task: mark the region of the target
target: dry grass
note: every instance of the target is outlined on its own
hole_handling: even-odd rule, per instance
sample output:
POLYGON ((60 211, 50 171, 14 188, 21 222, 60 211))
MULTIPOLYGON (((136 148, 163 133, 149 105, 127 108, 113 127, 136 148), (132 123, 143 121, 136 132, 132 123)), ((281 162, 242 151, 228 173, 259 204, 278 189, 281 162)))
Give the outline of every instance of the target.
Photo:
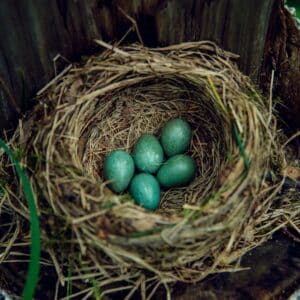
MULTIPOLYGON (((276 140, 276 125, 265 101, 255 90, 248 78, 242 75, 231 61, 234 55, 223 51, 210 42, 199 42, 182 44, 158 49, 148 49, 138 45, 109 50, 96 57, 92 57, 82 66, 75 66, 65 75, 60 78, 39 97, 39 103, 28 117, 21 122, 10 144, 21 152, 20 159, 26 169, 36 196, 43 233, 44 250, 48 252, 56 268, 61 284, 71 280, 75 285, 84 282, 96 282, 104 295, 120 290, 128 290, 128 300, 134 291, 139 290, 142 298, 149 299, 160 285, 164 285, 169 296, 169 284, 176 281, 196 282, 213 273, 239 270, 239 259, 241 255, 265 241, 273 231, 290 221, 299 229, 294 208, 289 207, 290 200, 286 200, 284 210, 271 207, 281 184, 269 185, 264 178, 271 168, 279 167, 285 162, 276 140), (163 192, 160 208, 153 214, 135 205, 128 194, 118 196, 109 191, 102 179, 102 164, 104 156, 113 149, 124 149, 130 152, 135 142, 142 133, 152 132, 159 136, 160 129, 167 119, 182 115, 193 127, 193 139, 190 153, 196 160, 198 167, 197 179, 187 187, 163 192), (66 278, 67 269, 71 264, 73 276, 66 278)), ((17 180, 13 180, 6 188, 6 193, 1 201, 2 209, 16 212, 16 219, 28 218, 28 212, 17 180)), ((88 284, 80 293, 82 298, 92 295, 95 289, 88 284)), ((6 156, 2 155, 2 175, 9 173, 6 156)), ((23 235, 23 242, 28 242, 28 236, 23 235)), ((11 248, 15 242, 10 236, 5 240, 12 240, 11 248)))

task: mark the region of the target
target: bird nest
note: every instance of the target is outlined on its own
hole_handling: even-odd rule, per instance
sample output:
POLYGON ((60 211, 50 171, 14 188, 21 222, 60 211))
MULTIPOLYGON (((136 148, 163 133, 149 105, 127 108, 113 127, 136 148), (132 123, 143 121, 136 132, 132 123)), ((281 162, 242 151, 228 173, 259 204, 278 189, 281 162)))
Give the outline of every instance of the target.
MULTIPOLYGON (((43 250, 49 253, 61 283, 72 280, 73 285, 85 286, 76 296, 87 297, 93 294, 95 281, 104 294, 128 289, 128 298, 140 290, 143 298, 150 298, 161 284, 168 291, 171 282, 196 282, 213 273, 239 270, 238 258, 243 254, 267 239, 278 225, 277 220, 281 218, 280 213, 269 219, 270 208, 280 184, 270 184, 264 179, 270 170, 280 166, 283 160, 275 137, 276 125, 268 103, 255 89, 248 78, 241 74, 233 62, 235 56, 220 49, 210 42, 196 42, 151 49, 138 45, 108 49, 98 56, 91 57, 82 65, 73 66, 65 75, 59 78, 43 93, 38 97, 39 102, 25 119, 21 121, 10 143, 11 147, 18 150, 18 157, 26 171, 36 200, 42 232, 43 250), (162 190, 160 207, 154 212, 150 212, 136 205, 128 193, 117 195, 109 190, 102 174, 104 157, 113 150, 122 149, 131 152, 138 138, 144 133, 154 133, 157 137, 166 121, 175 117, 181 117, 188 121, 193 131, 191 147, 188 153, 197 161, 197 178, 186 187, 162 190), (68 268, 72 268, 72 273, 69 277, 68 268)), ((18 180, 14 177, 6 187, 1 207, 14 213, 17 225, 22 227, 22 242, 29 242, 28 212, 18 180)), ((2 155, 1 175, 10 173, 6 156, 2 155)))

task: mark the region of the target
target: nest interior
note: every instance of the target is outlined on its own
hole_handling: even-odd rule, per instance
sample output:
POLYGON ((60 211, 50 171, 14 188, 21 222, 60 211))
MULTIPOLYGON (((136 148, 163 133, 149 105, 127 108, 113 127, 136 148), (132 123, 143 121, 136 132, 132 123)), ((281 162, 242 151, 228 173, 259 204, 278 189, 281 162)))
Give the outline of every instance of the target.
POLYGON ((159 137, 160 130, 167 120, 176 117, 182 117, 192 125, 194 134, 189 155, 193 156, 199 166, 197 180, 187 187, 162 191, 162 199, 160 208, 157 212, 163 214, 169 214, 180 212, 185 203, 194 204, 200 199, 204 200, 206 196, 215 186, 221 164, 225 161, 227 145, 219 142, 224 140, 220 119, 211 112, 211 107, 205 105, 205 101, 199 103, 198 99, 202 96, 201 91, 189 86, 188 82, 182 82, 170 79, 163 79, 137 85, 107 96, 98 103, 94 110, 94 120, 85 135, 85 147, 79 159, 89 175, 101 181, 103 163, 105 156, 115 149, 122 149, 131 152, 138 138, 144 133, 152 133, 159 137))
MULTIPOLYGON (((233 62, 236 56, 220 49, 210 42, 197 42, 152 49, 137 45, 109 49, 97 56, 92 57, 83 65, 74 65, 68 73, 54 82, 51 87, 38 97, 39 102, 28 116, 22 121, 10 142, 11 147, 18 150, 19 158, 29 177, 38 207, 42 232, 43 249, 51 255, 45 261, 55 266, 61 285, 70 280, 81 287, 83 280, 87 286, 91 277, 97 282, 105 294, 128 289, 128 299, 139 288, 144 298, 150 298, 161 284, 169 291, 169 283, 180 281, 185 282, 196 282, 215 272, 239 270, 238 260, 242 255, 268 238, 276 228, 281 227, 282 212, 270 217, 270 209, 281 184, 268 185, 264 178, 272 166, 279 166, 284 160, 275 136, 276 130, 273 114, 265 100, 255 89, 248 78, 241 74, 233 62), (179 116, 185 118, 192 126, 193 136, 189 153, 197 162, 198 170, 196 179, 187 187, 162 191, 162 199, 158 211, 151 213, 135 205, 129 194, 116 195, 111 192, 102 178, 102 165, 104 157, 112 150, 124 149, 130 152, 141 134, 149 132, 159 136, 161 127, 168 119, 179 116), (65 278, 71 265, 73 275, 65 278)), ((23 222, 15 222, 14 231, 23 232, 22 241, 30 239, 25 231, 28 214, 21 189, 16 179, 12 179, 5 187, 5 193, 1 201, 1 207, 23 222)), ((2 154, 2 177, 10 173, 7 158, 2 154)), ((8 235, 9 245, 6 252, 7 259, 18 237, 8 235)), ((91 296, 94 290, 92 285, 80 291, 82 297, 91 296)), ((288 210, 284 212, 292 217, 294 212, 288 210)))

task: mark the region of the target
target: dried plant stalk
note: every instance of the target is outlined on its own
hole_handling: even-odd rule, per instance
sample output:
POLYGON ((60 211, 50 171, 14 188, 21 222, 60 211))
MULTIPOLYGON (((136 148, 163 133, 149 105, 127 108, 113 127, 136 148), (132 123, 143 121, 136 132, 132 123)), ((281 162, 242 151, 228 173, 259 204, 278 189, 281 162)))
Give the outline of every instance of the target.
MULTIPOLYGON (((165 288, 174 281, 197 282, 210 274, 225 271, 235 271, 240 269, 236 262, 241 255, 265 241, 275 229, 289 222, 298 228, 299 224, 295 210, 290 208, 290 200, 285 201, 285 210, 276 209, 272 206, 281 184, 269 185, 264 179, 269 170, 284 163, 284 158, 276 141, 276 125, 264 99, 255 89, 247 77, 243 76, 232 61, 235 55, 221 50, 210 41, 181 44, 157 49, 150 49, 137 45, 107 50, 100 55, 92 57, 82 66, 74 66, 39 96, 39 103, 28 117, 22 121, 10 142, 11 147, 21 150, 20 160, 26 169, 36 196, 43 232, 44 249, 50 253, 62 285, 66 280, 66 269, 71 257, 74 272, 69 280, 81 282, 89 278, 96 280, 105 294, 121 289, 128 290, 129 296, 140 288, 142 297, 151 296, 161 283, 165 288), (193 127, 193 138, 189 154, 193 156, 198 166, 197 178, 187 187, 163 191, 161 205, 155 213, 150 213, 135 205, 128 194, 116 195, 109 190, 102 178, 102 167, 104 156, 114 149, 132 150, 134 144, 142 133, 151 132, 159 136, 161 127, 168 119, 179 116, 185 118, 193 127)), ((6 187, 6 192, 1 203, 4 210, 15 212, 15 218, 22 219, 28 215, 17 179, 13 179, 6 187)), ((4 177, 10 172, 6 157, 1 155, 1 172, 4 177)), ((91 295, 91 287, 81 293, 91 295)), ((28 243, 28 236, 23 236, 23 242, 28 243)))

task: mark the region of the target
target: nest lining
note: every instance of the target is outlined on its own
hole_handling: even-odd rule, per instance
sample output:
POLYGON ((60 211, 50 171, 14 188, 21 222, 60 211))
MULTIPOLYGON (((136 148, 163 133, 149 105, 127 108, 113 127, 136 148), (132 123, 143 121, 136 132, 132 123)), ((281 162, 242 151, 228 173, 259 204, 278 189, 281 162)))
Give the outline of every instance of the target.
MULTIPOLYGON (((269 222, 267 216, 279 187, 266 184, 264 178, 275 159, 279 165, 283 159, 275 138, 276 128, 273 116, 263 99, 256 91, 247 77, 243 76, 232 62, 233 55, 218 48, 211 42, 199 42, 182 44, 158 49, 149 49, 139 45, 134 45, 105 52, 98 56, 92 57, 82 66, 75 66, 39 98, 40 102, 33 111, 19 126, 11 142, 12 146, 22 150, 21 161, 29 174, 39 210, 45 248, 50 253, 62 285, 66 279, 63 275, 70 261, 65 258, 71 255, 75 284, 90 273, 104 290, 127 289, 134 291, 140 288, 143 295, 152 296, 157 287, 162 283, 168 291, 168 283, 177 281, 196 282, 215 272, 239 270, 238 265, 234 264, 239 257, 268 238, 281 218, 280 214, 269 222), (133 146, 142 133, 150 132, 159 135, 162 126, 168 119, 179 116, 184 118, 192 125, 193 137, 189 154, 196 160, 198 168, 197 178, 187 187, 163 191, 160 208, 153 214, 135 205, 128 194, 118 195, 113 194, 102 179, 102 165, 105 155, 116 149, 132 150, 133 146)), ((4 196, 3 201, 20 218, 29 216, 17 181, 13 181, 4 196)), ((6 158, 1 156, 4 167, 6 158)), ((86 290, 87 295, 92 292, 90 288, 86 290)))

